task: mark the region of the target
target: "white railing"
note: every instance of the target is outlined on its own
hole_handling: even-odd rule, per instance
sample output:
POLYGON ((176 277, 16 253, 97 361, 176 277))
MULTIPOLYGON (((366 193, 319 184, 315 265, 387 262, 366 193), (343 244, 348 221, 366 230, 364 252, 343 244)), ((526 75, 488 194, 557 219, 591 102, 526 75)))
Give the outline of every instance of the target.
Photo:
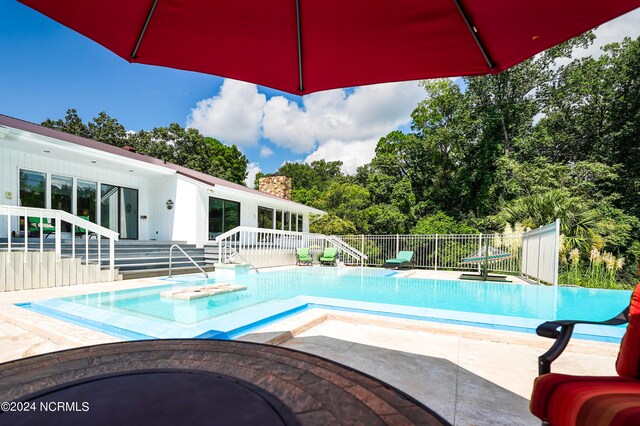
MULTIPOLYGON (((473 263, 463 263, 463 260, 482 249, 487 241, 489 246, 501 252, 509 253, 510 257, 490 262, 489 267, 490 271, 516 274, 520 274, 520 263, 522 239, 522 234, 434 234, 430 235, 345 235, 340 237, 345 243, 352 247, 356 247, 367 256, 367 261, 360 264, 364 266, 382 266, 386 259, 395 258, 399 251, 413 251, 415 267, 439 270, 480 270, 480 265, 473 263)), ((342 257, 342 261, 347 264, 351 263, 348 258, 342 257)))
MULTIPOLYGON (((120 238, 118 233, 89 221, 61 210, 45 209, 4 205, 0 205, 0 216, 6 216, 7 236, 7 250, 10 254, 14 248, 13 235, 23 235, 23 248, 16 244, 16 251, 21 250, 28 252, 30 247, 29 238, 29 218, 35 218, 39 224, 43 224, 46 218, 50 225, 54 219, 56 232, 52 232, 54 239, 54 249, 57 261, 62 258, 62 236, 68 234, 71 244, 71 257, 76 258, 76 235, 79 228, 84 229, 83 233, 85 244, 85 264, 89 264, 89 240, 91 236, 95 236, 97 241, 97 261, 100 266, 102 261, 101 239, 106 237, 109 241, 109 268, 111 279, 115 279, 115 242, 120 238), (70 232, 64 232, 63 222, 69 224, 70 232), (22 230, 20 224, 20 218, 23 218, 22 230)), ((44 226, 39 226, 39 231, 35 231, 39 240, 36 244, 36 250, 42 253, 44 249, 44 244, 47 231, 44 226)))
POLYGON ((336 247, 343 258, 349 258, 351 263, 362 263, 367 260, 367 256, 337 237, 317 234, 239 226, 218 236, 213 243, 218 246, 218 252, 222 263, 226 262, 225 247, 233 247, 239 253, 251 252, 253 255, 266 256, 277 251, 283 251, 295 255, 295 248, 305 247, 310 249, 310 253, 314 255, 319 254, 327 247, 336 247))
POLYGON ((234 247, 236 251, 243 253, 249 251, 266 257, 281 249, 295 254, 295 248, 308 247, 313 255, 319 254, 327 247, 338 247, 338 259, 345 264, 368 266, 382 266, 386 259, 395 258, 399 251, 413 251, 415 267, 440 270, 480 271, 482 263, 465 262, 464 260, 485 249, 487 243, 492 253, 505 253, 505 258, 490 261, 488 269, 493 272, 521 274, 522 233, 497 234, 443 234, 421 235, 351 235, 335 236, 247 227, 237 227, 217 237, 212 244, 218 245, 218 251, 221 261, 225 262, 226 247, 234 247))

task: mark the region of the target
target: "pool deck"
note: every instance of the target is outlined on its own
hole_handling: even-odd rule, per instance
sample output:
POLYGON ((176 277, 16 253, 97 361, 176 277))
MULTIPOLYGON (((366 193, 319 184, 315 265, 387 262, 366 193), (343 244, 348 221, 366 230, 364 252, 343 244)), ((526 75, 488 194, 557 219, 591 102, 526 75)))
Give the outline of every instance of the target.
MULTIPOLYGON (((323 356, 368 373, 401 389, 430 407, 455 425, 539 425, 538 421, 528 413, 528 401, 533 380, 537 374, 537 357, 550 346, 551 341, 531 334, 487 329, 455 324, 448 324, 321 309, 311 309, 254 331, 238 339, 279 345, 323 356)), ((3 293, 0 293, 0 362, 63 349, 117 341, 117 338, 14 306, 18 303, 96 292, 153 286, 161 283, 156 278, 3 293)), ((560 359, 554 363, 554 371, 572 374, 613 375, 618 344, 579 340, 574 340, 560 359)), ((401 272, 404 277, 456 279, 460 272, 418 270, 401 272)))

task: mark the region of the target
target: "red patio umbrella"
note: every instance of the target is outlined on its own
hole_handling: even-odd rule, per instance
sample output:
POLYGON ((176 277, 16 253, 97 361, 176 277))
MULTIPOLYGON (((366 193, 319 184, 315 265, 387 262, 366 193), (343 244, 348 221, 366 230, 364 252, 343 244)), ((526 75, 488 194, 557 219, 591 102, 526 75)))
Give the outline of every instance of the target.
POLYGON ((99 43, 130 62, 157 65, 212 74, 255 83, 300 95, 328 89, 394 81, 498 73, 548 48, 640 6, 640 0, 275 0, 19 0, 27 5, 99 43))

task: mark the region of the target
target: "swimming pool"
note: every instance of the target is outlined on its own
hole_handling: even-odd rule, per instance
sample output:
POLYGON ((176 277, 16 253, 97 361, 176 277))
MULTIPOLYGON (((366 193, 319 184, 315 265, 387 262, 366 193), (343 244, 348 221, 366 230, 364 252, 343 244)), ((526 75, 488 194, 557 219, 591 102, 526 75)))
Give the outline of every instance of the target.
MULTIPOLYGON (((532 332, 542 321, 560 318, 602 320, 616 315, 629 303, 630 291, 606 290, 465 281, 402 278, 392 271, 370 268, 333 268, 309 267, 257 273, 239 273, 219 272, 207 280, 200 276, 186 276, 163 279, 164 285, 136 289, 96 293, 30 303, 27 308, 127 339, 179 337, 204 337, 233 338, 255 328, 309 308, 318 307, 417 319, 468 324, 478 326, 532 332), (166 291, 207 285, 216 283, 227 283, 246 286, 246 290, 187 301, 161 296, 166 291)), ((579 326, 576 330, 577 337, 617 341, 623 335, 624 327, 579 326)))

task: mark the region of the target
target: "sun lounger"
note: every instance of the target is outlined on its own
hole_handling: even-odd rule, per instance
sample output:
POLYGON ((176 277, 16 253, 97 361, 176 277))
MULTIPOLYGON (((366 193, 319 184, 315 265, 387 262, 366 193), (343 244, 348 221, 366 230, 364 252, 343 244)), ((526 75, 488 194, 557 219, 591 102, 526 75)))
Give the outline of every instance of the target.
POLYGON ((312 257, 309 252, 309 248, 297 248, 296 251, 296 265, 312 265, 312 261, 313 261, 312 257))
POLYGON ((413 256, 414 258, 414 251, 399 251, 396 258, 386 260, 383 266, 385 268, 391 269, 412 268, 414 267, 413 256))
POLYGON ((319 260, 322 265, 331 265, 336 266, 337 262, 337 248, 333 247, 329 247, 324 249, 324 251, 322 255, 319 260))
POLYGON ((56 232, 56 227, 48 223, 48 218, 42 218, 42 223, 40 217, 28 217, 28 235, 39 236, 42 227, 42 232, 46 239, 50 235, 56 232))

